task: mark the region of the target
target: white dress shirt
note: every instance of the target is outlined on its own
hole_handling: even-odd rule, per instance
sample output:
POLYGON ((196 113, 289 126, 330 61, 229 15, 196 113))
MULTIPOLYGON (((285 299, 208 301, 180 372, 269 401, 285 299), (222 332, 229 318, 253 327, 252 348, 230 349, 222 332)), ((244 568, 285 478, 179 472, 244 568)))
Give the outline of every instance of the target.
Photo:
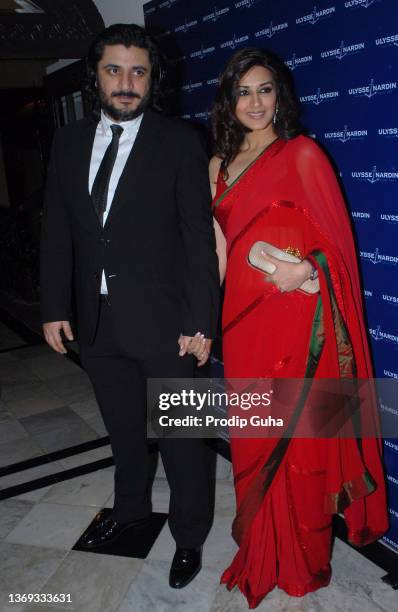
MULTIPOLYGON (((119 142, 119 146, 117 155, 110 179, 108 192, 106 209, 103 216, 103 223, 105 225, 117 186, 127 160, 134 144, 143 116, 142 114, 136 118, 129 121, 118 123, 123 129, 119 142)), ((91 158, 89 176, 89 193, 91 194, 92 187, 97 173, 106 150, 112 139, 112 132, 110 126, 115 122, 110 119, 101 111, 101 118, 98 124, 94 140, 91 158)), ((108 294, 105 275, 105 272, 103 269, 101 284, 101 294, 108 294)))

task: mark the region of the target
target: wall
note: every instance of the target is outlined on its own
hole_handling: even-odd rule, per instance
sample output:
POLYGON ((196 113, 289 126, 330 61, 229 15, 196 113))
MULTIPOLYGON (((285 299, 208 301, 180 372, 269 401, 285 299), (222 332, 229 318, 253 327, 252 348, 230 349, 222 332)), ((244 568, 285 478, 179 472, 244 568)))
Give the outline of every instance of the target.
POLYGON ((397 282, 398 248, 397 238, 398 218, 397 112, 398 96, 398 35, 395 25, 398 20, 398 0, 318 0, 315 5, 314 0, 205 0, 190 3, 185 0, 153 0, 144 7, 147 26, 159 31, 159 42, 182 76, 182 85, 179 91, 182 118, 207 123, 220 71, 236 49, 250 46, 271 48, 281 56, 293 72, 304 112, 304 123, 331 154, 340 173, 356 232, 372 350, 379 382, 378 389, 385 433, 384 454, 386 464, 391 528, 383 541, 398 552, 398 316, 398 295, 397 282))

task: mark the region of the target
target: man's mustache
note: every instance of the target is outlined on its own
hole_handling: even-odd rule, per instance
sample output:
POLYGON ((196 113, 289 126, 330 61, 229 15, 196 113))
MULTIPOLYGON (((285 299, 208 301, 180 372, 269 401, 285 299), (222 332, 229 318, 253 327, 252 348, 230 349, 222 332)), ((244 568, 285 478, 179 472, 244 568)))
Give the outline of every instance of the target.
POLYGON ((125 97, 141 99, 141 96, 137 93, 133 91, 116 91, 118 92, 113 92, 111 95, 111 97, 125 97))

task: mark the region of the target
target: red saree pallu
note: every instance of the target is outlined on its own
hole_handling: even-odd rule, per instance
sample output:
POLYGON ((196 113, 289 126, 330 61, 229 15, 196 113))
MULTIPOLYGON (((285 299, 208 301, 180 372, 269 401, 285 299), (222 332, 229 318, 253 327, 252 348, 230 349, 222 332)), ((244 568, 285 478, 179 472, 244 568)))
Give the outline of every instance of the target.
POLYGON ((353 437, 341 436, 314 438, 294 437, 309 403, 316 416, 317 406, 316 380, 370 379, 373 375, 363 315, 361 293, 356 256, 348 214, 336 179, 327 158, 311 139, 300 136, 290 141, 277 140, 248 167, 228 188, 219 176, 213 211, 227 241, 227 264, 223 313, 223 353, 226 378, 269 378, 278 386, 283 385, 283 379, 302 379, 298 395, 293 397, 289 427, 291 435, 278 438, 230 438, 237 507, 232 533, 240 549, 220 580, 230 589, 237 585, 253 609, 275 585, 294 596, 302 596, 330 583, 332 513, 344 512, 350 541, 356 545, 364 545, 380 537, 388 528, 386 502, 376 398, 373 388, 358 408, 356 423, 352 425, 353 437), (301 258, 308 257, 319 271, 320 294, 307 294, 299 290, 283 293, 248 264, 247 257, 251 246, 258 240, 266 241, 301 258), (360 431, 367 431, 360 441, 360 431))

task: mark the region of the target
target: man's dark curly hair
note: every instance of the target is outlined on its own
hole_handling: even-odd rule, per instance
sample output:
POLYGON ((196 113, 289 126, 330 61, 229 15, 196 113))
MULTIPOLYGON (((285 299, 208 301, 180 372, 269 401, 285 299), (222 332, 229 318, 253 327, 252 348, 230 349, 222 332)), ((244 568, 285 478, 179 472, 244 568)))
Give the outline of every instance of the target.
POLYGON ((99 114, 99 102, 98 93, 96 85, 98 63, 102 58, 105 46, 121 44, 128 48, 134 46, 148 51, 151 67, 151 76, 150 105, 157 108, 161 92, 161 83, 163 79, 164 61, 162 56, 155 42, 145 29, 135 24, 113 24, 98 34, 93 41, 88 52, 86 63, 87 67, 88 82, 86 90, 93 102, 93 112, 99 114))
POLYGON ((222 165, 224 171, 237 155, 243 142, 245 135, 249 130, 237 119, 235 111, 238 100, 239 83, 242 77, 254 66, 262 66, 270 70, 273 75, 276 87, 278 111, 274 128, 277 135, 284 139, 290 139, 301 133, 303 130, 299 121, 299 106, 295 91, 291 72, 281 59, 271 51, 254 48, 245 48, 235 53, 230 59, 220 77, 219 83, 212 112, 212 126, 215 145, 215 154, 223 160, 222 165))

